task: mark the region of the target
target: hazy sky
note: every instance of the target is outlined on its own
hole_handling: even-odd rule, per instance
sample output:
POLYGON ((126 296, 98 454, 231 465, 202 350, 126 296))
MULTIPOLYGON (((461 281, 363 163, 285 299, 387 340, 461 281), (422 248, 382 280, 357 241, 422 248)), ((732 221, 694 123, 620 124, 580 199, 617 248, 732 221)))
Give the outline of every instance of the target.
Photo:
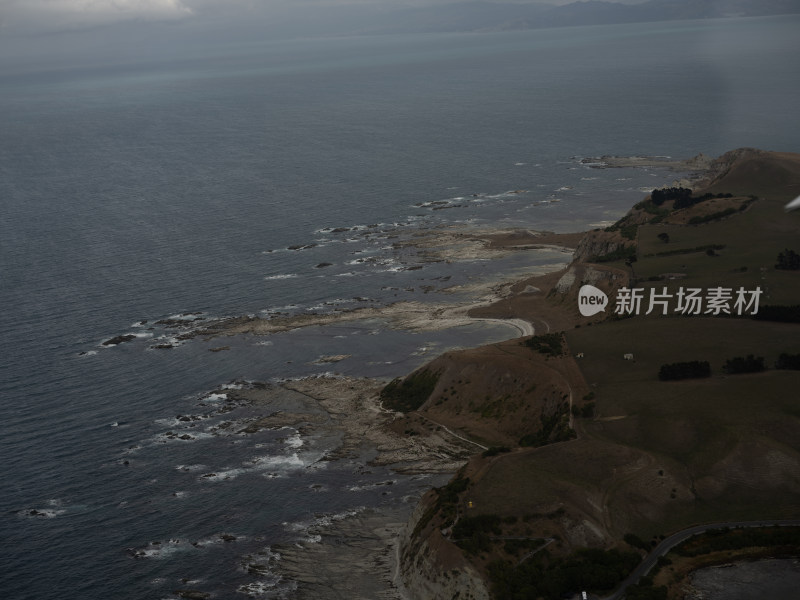
MULTIPOLYGON (((212 52, 214 46, 295 37, 312 37, 323 35, 423 31, 429 26, 434 30, 444 22, 446 30, 455 21, 454 30, 470 31, 501 21, 512 22, 519 16, 518 4, 537 5, 569 4, 575 0, 0 0, 0 74, 72 66, 160 61, 165 58, 189 58, 212 52), (442 7, 460 2, 465 4, 448 10, 442 7), (489 1, 506 7, 490 6, 489 1)), ((615 0, 624 4, 638 4, 646 0, 615 0)))
MULTIPOLYGON (((230 19, 268 18, 305 12, 311 18, 314 9, 323 6, 360 6, 366 9, 395 8, 402 6, 426 6, 451 3, 455 0, 112 0, 0 0, 0 32, 5 35, 12 35, 33 32, 53 32, 125 22, 198 21, 217 18, 230 19)), ((575 0, 527 0, 528 3, 564 4, 575 0)), ((615 0, 627 4, 641 2, 645 0, 615 0)), ((526 0, 517 0, 517 3, 526 3, 526 0)), ((510 0, 493 0, 498 3, 510 0)))

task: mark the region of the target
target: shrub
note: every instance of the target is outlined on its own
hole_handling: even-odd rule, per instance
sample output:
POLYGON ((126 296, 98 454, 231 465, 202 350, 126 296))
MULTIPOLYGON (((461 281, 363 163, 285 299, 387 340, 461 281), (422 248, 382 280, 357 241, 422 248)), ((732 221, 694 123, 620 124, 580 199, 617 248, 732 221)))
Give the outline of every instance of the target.
POLYGON ((556 357, 563 354, 563 334, 560 332, 556 333, 545 334, 534 336, 523 343, 535 351, 546 355, 556 357))

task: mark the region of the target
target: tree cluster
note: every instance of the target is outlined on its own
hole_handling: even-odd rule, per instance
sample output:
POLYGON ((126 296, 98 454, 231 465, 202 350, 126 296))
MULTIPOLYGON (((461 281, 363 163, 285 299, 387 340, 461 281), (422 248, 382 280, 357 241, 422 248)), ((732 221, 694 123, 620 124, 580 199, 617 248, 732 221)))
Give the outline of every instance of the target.
POLYGON ((563 335, 560 331, 556 333, 543 334, 534 336, 524 342, 525 345, 531 348, 535 351, 548 356, 556 357, 562 355, 564 351, 563 346, 563 335))
POLYGON ((662 365, 659 371, 659 379, 663 381, 670 381, 694 378, 705 378, 710 376, 711 372, 709 361, 688 361, 686 362, 679 362, 666 364, 662 365))
POLYGON ((751 354, 744 357, 737 357, 726 360, 725 364, 723 366, 723 371, 728 374, 737 374, 761 372, 765 370, 764 359, 763 357, 756 357, 751 354))
POLYGON ((776 269, 789 270, 800 270, 800 254, 790 249, 786 249, 778 255, 775 267, 776 269))
POLYGON ((577 404, 573 404, 572 409, 572 415, 576 417, 586 418, 586 419, 594 417, 596 407, 596 403, 592 401, 582 405, 583 406, 578 406, 577 404))
POLYGON ((674 200, 673 209, 677 210, 690 207, 701 202, 714 198, 730 198, 734 195, 730 193, 720 193, 716 194, 708 193, 696 197, 692 195, 692 190, 687 188, 677 187, 669 187, 671 188, 654 189, 651 193, 651 198, 652 202, 655 206, 659 206, 667 201, 674 200))
MULTIPOLYGON (((660 206, 665 202, 671 200, 680 201, 685 203, 691 201, 692 195, 692 190, 687 188, 677 187, 669 187, 671 188, 654 189, 651 193, 651 200, 656 206, 660 206)), ((678 208, 677 203, 674 208, 678 208)), ((691 204, 686 204, 687 206, 691 204)))
POLYGON ((782 353, 779 357, 775 364, 775 368, 781 370, 800 370, 800 354, 794 354, 782 353))
POLYGON ((755 320, 761 320, 779 322, 796 323, 800 323, 800 305, 765 305, 760 307, 759 312, 750 317, 755 320))

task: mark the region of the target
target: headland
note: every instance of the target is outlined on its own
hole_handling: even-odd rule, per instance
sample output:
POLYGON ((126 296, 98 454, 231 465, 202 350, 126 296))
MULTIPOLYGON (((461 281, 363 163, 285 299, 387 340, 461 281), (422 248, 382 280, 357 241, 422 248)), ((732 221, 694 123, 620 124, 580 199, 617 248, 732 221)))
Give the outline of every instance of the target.
MULTIPOLYGON (((301 597, 326 597, 324 592, 374 598, 474 598, 557 597, 583 589, 608 595, 663 537, 695 525, 757 520, 776 521, 796 518, 800 497, 800 412, 793 392, 800 383, 800 264, 793 268, 800 221, 782 208, 800 194, 800 155, 739 148, 713 160, 701 157, 664 166, 697 169, 697 175, 644 198, 614 225, 568 236, 525 230, 438 230, 422 233, 409 242, 440 260, 459 260, 546 248, 563 250, 565 260, 524 277, 473 285, 467 302, 405 302, 318 315, 225 319, 192 331, 191 336, 217 340, 232 335, 262 336, 312 325, 380 318, 391 327, 423 331, 458 326, 480 318, 508 323, 517 336, 506 341, 443 354, 403 378, 390 382, 332 376, 289 382, 283 385, 318 402, 343 429, 343 444, 329 459, 350 455, 366 445, 375 449, 374 464, 389 464, 404 472, 455 473, 447 484, 430 491, 414 508, 387 515, 372 511, 327 527, 314 551, 283 549, 285 572, 299 582, 301 597), (667 310, 615 311, 613 305, 588 317, 579 311, 579 289, 589 284, 610 298, 620 298, 620 290, 640 289, 644 299, 660 294, 675 301, 681 290, 729 290, 728 310, 667 310), (738 315, 732 302, 736 290, 759 291, 760 307, 738 315)), ((799 541, 771 530, 755 542, 736 530, 720 535, 730 540, 730 549, 676 550, 629 593, 642 598, 679 598, 698 567, 748 558, 800 553, 799 541)), ((660 159, 602 157, 597 168, 649 164, 660 159)))

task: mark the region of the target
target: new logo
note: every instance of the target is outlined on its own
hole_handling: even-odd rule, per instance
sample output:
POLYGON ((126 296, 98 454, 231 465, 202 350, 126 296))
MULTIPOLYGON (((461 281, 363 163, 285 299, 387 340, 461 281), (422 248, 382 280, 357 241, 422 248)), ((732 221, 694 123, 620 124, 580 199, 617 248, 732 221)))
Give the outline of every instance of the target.
POLYGON ((578 297, 579 309, 580 313, 585 317, 589 317, 604 311, 609 302, 608 297, 603 291, 591 285, 586 284, 580 288, 578 297))

